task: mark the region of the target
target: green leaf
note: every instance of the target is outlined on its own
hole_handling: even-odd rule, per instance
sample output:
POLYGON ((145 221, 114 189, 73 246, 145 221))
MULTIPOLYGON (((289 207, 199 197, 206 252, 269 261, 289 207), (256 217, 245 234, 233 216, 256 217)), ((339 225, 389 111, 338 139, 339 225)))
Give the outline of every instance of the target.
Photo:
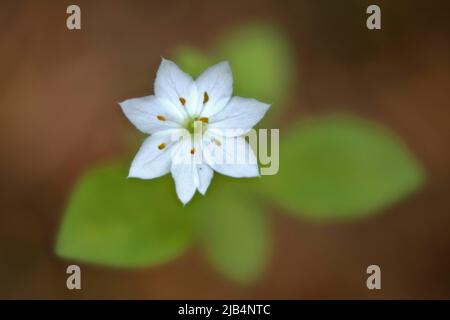
POLYGON ((215 189, 213 185, 213 190, 209 190, 207 195, 208 199, 207 211, 201 227, 203 242, 203 246, 207 259, 221 274, 238 283, 246 284, 256 281, 261 275, 264 270, 269 257, 271 246, 270 233, 266 216, 255 197, 246 188, 246 183, 241 185, 239 181, 230 178, 216 177, 222 180, 215 189))
POLYGON ((280 158, 280 170, 277 175, 263 177, 263 187, 267 194, 289 209, 296 215, 320 218, 354 217, 375 212, 409 195, 422 185, 424 178, 424 172, 401 141, 391 133, 375 124, 352 117, 335 116, 311 121, 299 125, 289 132, 281 133, 280 158))
POLYGON ((294 55, 288 41, 281 31, 267 25, 252 25, 235 30, 219 39, 214 49, 208 55, 188 46, 176 48, 173 57, 174 61, 185 71, 195 77, 211 65, 224 60, 229 61, 233 72, 233 95, 257 99, 263 102, 273 104, 268 115, 273 117, 281 111, 284 100, 288 95, 292 87, 293 73, 295 69, 294 55))
POLYGON ((62 257, 100 264, 124 267, 148 266, 165 262, 180 255, 192 241, 193 229, 192 216, 181 204, 176 197, 173 185, 169 176, 153 180, 147 180, 127 179, 129 165, 113 164, 108 166, 98 167, 87 173, 81 180, 73 192, 67 208, 59 234, 56 251, 62 257))
POLYGON ((189 74, 195 78, 199 76, 202 72, 213 64, 218 62, 208 55, 201 52, 200 51, 188 46, 182 46, 184 47, 179 47, 174 50, 173 59, 183 71, 189 74))
POLYGON ((257 99, 261 101, 276 105, 271 109, 280 109, 280 104, 288 94, 291 87, 291 82, 295 65, 293 55, 288 41, 280 31, 268 25, 253 25, 236 30, 227 36, 218 44, 217 55, 222 59, 228 60, 232 68, 234 79, 234 91, 235 95, 257 99))

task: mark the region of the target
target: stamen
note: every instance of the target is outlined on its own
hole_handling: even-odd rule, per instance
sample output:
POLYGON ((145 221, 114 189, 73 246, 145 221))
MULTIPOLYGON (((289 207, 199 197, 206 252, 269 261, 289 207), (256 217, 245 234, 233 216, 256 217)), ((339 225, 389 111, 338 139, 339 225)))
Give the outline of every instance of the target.
POLYGON ((190 152, 193 156, 194 155, 196 151, 195 148, 192 148, 190 152))
POLYGON ((205 104, 209 101, 209 97, 207 92, 204 92, 204 95, 203 104, 205 104))
POLYGON ((204 123, 208 123, 209 119, 206 117, 202 117, 198 119, 200 121, 204 123))
POLYGON ((165 143, 161 143, 158 147, 159 150, 161 150, 165 148, 166 146, 166 144, 165 143))
POLYGON ((221 142, 218 140, 214 138, 213 137, 212 142, 218 146, 219 148, 221 146, 221 142))
POLYGON ((161 115, 157 115, 157 119, 161 121, 166 121, 166 118, 165 117, 161 115))
POLYGON ((182 98, 184 97, 179 97, 179 100, 182 105, 185 106, 186 102, 186 99, 182 98))

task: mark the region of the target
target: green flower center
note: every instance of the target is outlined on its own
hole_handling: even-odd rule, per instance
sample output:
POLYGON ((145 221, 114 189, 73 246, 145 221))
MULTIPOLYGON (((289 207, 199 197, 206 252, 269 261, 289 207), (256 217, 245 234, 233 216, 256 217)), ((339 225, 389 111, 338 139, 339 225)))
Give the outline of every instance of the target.
POLYGON ((200 117, 196 117, 188 120, 186 124, 185 123, 185 128, 187 129, 190 134, 197 134, 195 133, 203 134, 205 131, 207 126, 208 120, 209 119, 204 117, 198 118, 200 117))

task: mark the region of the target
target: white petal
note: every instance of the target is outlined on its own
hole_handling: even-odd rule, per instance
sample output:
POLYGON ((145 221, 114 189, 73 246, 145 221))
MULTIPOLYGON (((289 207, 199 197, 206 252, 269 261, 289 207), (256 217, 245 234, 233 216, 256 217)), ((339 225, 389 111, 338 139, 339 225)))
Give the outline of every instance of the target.
POLYGON ((198 175, 195 163, 191 154, 192 144, 189 139, 183 139, 180 146, 177 151, 172 163, 171 170, 172 176, 175 182, 176 192, 180 200, 185 204, 189 202, 193 197, 198 186, 198 175))
POLYGON ((234 137, 230 138, 222 137, 214 137, 211 143, 205 144, 204 149, 204 158, 206 163, 216 171, 224 175, 238 178, 243 177, 254 177, 259 176, 259 170, 256 158, 252 149, 243 137, 234 137))
POLYGON ((194 134, 193 141, 194 154, 189 156, 195 163, 195 168, 197 172, 198 179, 197 188, 202 195, 206 195, 205 194, 213 177, 213 171, 211 167, 204 163, 203 154, 204 141, 205 135, 194 134))
POLYGON ((231 69, 228 62, 221 62, 205 70, 195 81, 197 85, 200 103, 203 104, 205 94, 207 92, 208 100, 204 105, 200 115, 203 117, 209 117, 222 110, 231 98, 233 81, 231 69))
POLYGON ((197 167, 199 182, 198 188, 199 192, 204 196, 208 188, 213 177, 213 172, 212 168, 205 164, 198 164, 197 167))
POLYGON ((158 70, 155 82, 154 88, 156 96, 167 99, 173 103, 178 108, 184 112, 188 112, 192 115, 197 108, 198 104, 197 89, 196 85, 191 76, 184 72, 173 62, 163 58, 158 70))
POLYGON ((233 97, 228 104, 224 107, 222 111, 216 114, 209 119, 209 124, 208 128, 225 130, 228 129, 238 129, 241 131, 248 131, 261 120, 271 105, 260 102, 254 99, 250 99, 238 97, 233 97))
POLYGON ((150 134, 163 130, 171 129, 180 127, 180 125, 185 120, 183 114, 179 113, 171 103, 167 100, 159 98, 155 96, 147 96, 145 97, 130 99, 119 103, 124 113, 131 123, 132 123, 142 132, 150 134))
POLYGON ((145 140, 133 161, 130 169, 129 176, 130 177, 145 179, 151 179, 159 177, 168 173, 171 167, 173 149, 179 142, 175 142, 171 141, 174 130, 170 130, 155 134, 149 137, 145 140))

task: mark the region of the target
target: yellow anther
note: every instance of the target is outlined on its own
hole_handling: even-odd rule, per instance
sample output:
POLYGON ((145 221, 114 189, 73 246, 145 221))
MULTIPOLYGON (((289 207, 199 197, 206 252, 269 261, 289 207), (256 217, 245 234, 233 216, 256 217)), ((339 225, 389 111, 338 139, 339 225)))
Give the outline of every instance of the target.
POLYGON ((209 101, 209 97, 207 92, 204 92, 203 103, 204 104, 205 104, 209 101))
POLYGON ((190 152, 193 156, 194 155, 196 151, 195 148, 192 148, 190 152))
POLYGON ((182 98, 184 97, 179 97, 179 100, 182 105, 185 106, 186 102, 186 99, 182 98))
POLYGON ((212 140, 213 143, 220 147, 221 146, 221 142, 218 140, 214 138, 212 140))
POLYGON ((204 123, 208 123, 209 119, 206 117, 202 117, 198 119, 200 121, 204 123))
POLYGON ((161 115, 157 115, 157 119, 161 121, 166 121, 166 118, 165 117, 161 115))
POLYGON ((165 148, 166 146, 166 144, 165 143, 161 143, 158 147, 159 150, 161 150, 165 148))

